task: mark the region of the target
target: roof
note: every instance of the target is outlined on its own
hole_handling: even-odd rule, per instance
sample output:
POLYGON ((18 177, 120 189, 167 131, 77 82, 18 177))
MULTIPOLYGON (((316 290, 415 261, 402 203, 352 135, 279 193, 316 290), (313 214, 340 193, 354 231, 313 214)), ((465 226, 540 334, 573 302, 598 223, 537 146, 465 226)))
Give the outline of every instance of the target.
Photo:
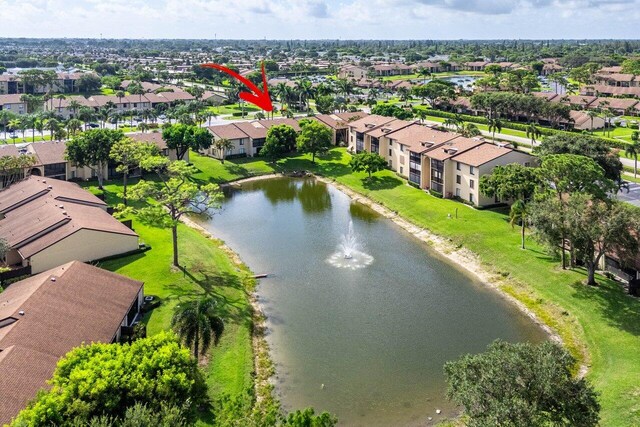
POLYGON ((425 153, 431 159, 443 161, 462 153, 468 150, 484 143, 484 141, 480 138, 470 138, 459 136, 459 137, 439 145, 425 153))
POLYGON ((413 122, 398 119, 394 119, 380 126, 371 129, 366 131, 367 134, 374 138, 379 138, 387 135, 393 132, 401 129, 411 125, 413 122))
POLYGON ((598 84, 594 85, 583 86, 581 92, 595 92, 604 94, 619 95, 627 95, 640 96, 640 87, 628 87, 612 86, 604 84, 598 84))
POLYGON ((153 143, 161 150, 168 148, 166 142, 163 138, 161 132, 150 132, 146 133, 139 133, 127 134, 126 136, 138 142, 149 143, 153 143))
POLYGON ((107 213, 103 201, 73 183, 54 179, 31 176, 27 179, 11 185, 0 192, 0 213, 4 214, 0 221, 0 237, 6 239, 10 246, 19 252, 24 259, 28 258, 80 230, 85 229, 124 235, 137 236, 137 234, 107 213))
POLYGON ((344 112, 346 113, 326 114, 318 114, 311 118, 319 121, 326 125, 335 130, 342 129, 346 129, 350 122, 364 117, 369 114, 362 112, 344 112))
POLYGON ((4 95, 0 95, 0 105, 17 104, 21 104, 25 103, 21 100, 22 94, 2 94, 4 95))
POLYGON ((62 141, 51 141, 47 142, 31 143, 29 146, 38 160, 38 165, 47 165, 68 162, 65 158, 66 142, 62 141))
POLYGON ((532 95, 536 97, 544 98, 548 101, 550 101, 558 97, 559 95, 553 92, 532 92, 532 95))
POLYGON ((549 100, 555 102, 571 105, 575 105, 583 107, 587 107, 594 103, 598 98, 594 96, 580 95, 559 95, 549 100))
POLYGON ((592 106, 599 108, 605 107, 615 109, 622 110, 626 110, 631 108, 638 103, 638 99, 624 98, 598 98, 593 102, 592 106))
POLYGON ((459 135, 455 133, 441 130, 428 126, 414 123, 409 126, 404 127, 399 130, 386 134, 387 138, 394 140, 403 145, 408 147, 410 151, 417 153, 422 153, 453 139, 458 137, 459 135))
POLYGON ((0 420, 0 424, 7 423, 36 396, 37 391, 47 386, 45 382, 51 378, 59 359, 72 349, 84 343, 101 342, 113 342, 121 324, 142 288, 143 283, 78 261, 73 261, 13 284, 4 291, 0 300, 0 320, 9 318, 16 319, 13 323, 0 328, 0 420))
POLYGON ((207 127, 213 135, 219 137, 217 138, 232 140, 237 139, 248 138, 249 136, 234 123, 219 125, 207 127))
POLYGON ((454 157, 453 160, 472 166, 478 167, 514 151, 513 149, 488 143, 483 143, 472 148, 454 157))
POLYGON ((354 121, 349 124, 349 127, 354 129, 357 132, 365 132, 376 127, 392 121, 397 119, 391 117, 387 117, 379 115, 370 115, 354 121))

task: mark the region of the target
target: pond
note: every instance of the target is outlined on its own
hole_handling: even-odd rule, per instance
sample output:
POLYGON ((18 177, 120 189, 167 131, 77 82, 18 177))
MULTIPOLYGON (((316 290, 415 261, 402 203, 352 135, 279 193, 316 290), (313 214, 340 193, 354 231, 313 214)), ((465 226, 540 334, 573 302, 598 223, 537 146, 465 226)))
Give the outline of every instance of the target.
POLYGON ((286 410, 312 406, 318 411, 329 411, 337 415, 341 425, 367 426, 378 425, 425 425, 457 414, 456 408, 446 400, 443 364, 464 354, 483 351, 494 339, 540 342, 546 335, 529 319, 491 290, 443 258, 392 222, 351 199, 343 193, 312 178, 275 178, 245 183, 238 189, 229 191, 221 212, 202 224, 237 252, 256 274, 269 273, 258 287, 259 302, 267 317, 268 339, 277 373, 276 390, 286 410), (340 244, 352 245, 356 240, 351 259, 346 259, 340 244))

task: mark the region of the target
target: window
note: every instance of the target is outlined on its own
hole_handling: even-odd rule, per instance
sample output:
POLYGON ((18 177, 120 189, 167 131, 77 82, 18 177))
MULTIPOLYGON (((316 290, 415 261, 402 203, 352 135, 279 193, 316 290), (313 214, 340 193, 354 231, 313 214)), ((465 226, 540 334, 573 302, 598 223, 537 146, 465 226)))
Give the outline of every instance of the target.
POLYGON ((240 139, 239 144, 240 146, 244 145, 244 139, 240 139))
POLYGON ((400 170, 400 174, 403 174, 403 168, 401 165, 400 170))
POLYGON ((460 188, 456 188, 455 191, 455 195, 456 197, 460 197, 461 191, 460 193, 460 188))
POLYGON ((404 146, 402 145, 400 145, 400 151, 403 152, 404 152, 404 146))
POLYGON ((470 166, 469 169, 469 171, 471 175, 475 175, 474 171, 474 167, 472 166, 470 166))
POLYGON ((244 153, 245 155, 245 150, 244 148, 240 148, 239 150, 239 154, 243 155, 244 153))
POLYGON ((474 180, 470 180, 470 188, 472 189, 476 188, 474 187, 475 183, 474 180))
POLYGON ((392 150, 390 147, 389 152, 389 156, 392 156, 392 150))
POLYGON ((388 144, 390 148, 393 144, 393 140, 389 140, 389 144, 388 144))
POLYGON ((57 163, 53 164, 44 165, 44 177, 66 177, 66 163, 57 163))
POLYGON ((475 204, 474 195, 473 193, 470 193, 469 200, 471 203, 475 204))
POLYGON ((461 170, 461 166, 460 162, 456 162, 456 169, 460 171, 461 170))
POLYGON ((392 168, 392 160, 389 160, 388 163, 389 167, 392 168))
POLYGON ((456 184, 461 184, 461 177, 460 175, 456 175, 456 184))

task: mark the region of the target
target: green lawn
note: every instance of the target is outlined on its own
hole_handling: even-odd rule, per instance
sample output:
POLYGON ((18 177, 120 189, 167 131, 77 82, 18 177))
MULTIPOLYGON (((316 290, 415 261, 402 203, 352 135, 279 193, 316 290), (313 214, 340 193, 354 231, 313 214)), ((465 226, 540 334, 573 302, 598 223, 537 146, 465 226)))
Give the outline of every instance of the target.
MULTIPOLYGON (((251 312, 248 295, 255 284, 247 268, 236 266, 225 251, 220 248, 221 242, 207 237, 198 231, 183 225, 179 227, 180 264, 186 267, 184 271, 171 268, 172 251, 170 230, 156 228, 142 223, 133 217, 134 227, 142 241, 153 248, 144 253, 101 263, 101 267, 145 282, 145 294, 159 296, 163 303, 146 317, 148 333, 153 334, 170 328, 170 322, 174 307, 182 302, 205 295, 212 296, 219 301, 221 314, 225 321, 225 330, 218 345, 212 349, 205 371, 211 397, 214 398, 224 393, 237 397, 244 396, 244 391, 252 386, 253 358, 251 339, 251 312)), ((105 193, 110 204, 120 203, 118 195, 122 187, 116 183, 105 186, 105 193)), ((201 425, 211 425, 211 413, 202 413, 201 425)), ((100 192, 97 188, 89 186, 93 192, 100 192)))
MULTIPOLYGON (((640 424, 640 355, 640 301, 626 295, 619 284, 601 277, 597 278, 601 286, 593 288, 584 286, 585 270, 562 271, 558 259, 548 255, 544 249, 529 238, 526 250, 519 250, 519 231, 510 227, 503 211, 480 211, 450 200, 439 199, 412 187, 389 170, 379 173, 368 181, 364 173, 352 174, 348 166, 349 156, 344 149, 335 149, 312 165, 309 156, 297 156, 278 161, 277 169, 309 170, 337 181, 379 202, 415 223, 451 240, 454 245, 464 246, 478 255, 485 266, 506 279, 500 285, 502 289, 520 300, 558 333, 571 353, 589 366, 588 376, 600 394, 602 426, 631 426, 640 424), (448 215, 458 210, 458 219, 449 219, 448 215)), ((214 159, 194 155, 190 158, 201 171, 200 179, 215 182, 269 172, 272 168, 262 160, 227 161, 224 165, 214 159)))

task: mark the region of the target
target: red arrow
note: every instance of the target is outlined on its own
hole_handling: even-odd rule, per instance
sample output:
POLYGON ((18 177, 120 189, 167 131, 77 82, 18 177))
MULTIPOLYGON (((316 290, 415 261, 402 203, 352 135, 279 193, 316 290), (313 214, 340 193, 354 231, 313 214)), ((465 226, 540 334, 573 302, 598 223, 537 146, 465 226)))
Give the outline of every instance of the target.
POLYGON ((238 96, 246 101, 255 105, 266 111, 273 111, 273 106, 268 91, 264 62, 262 64, 262 79, 264 92, 259 89, 254 83, 228 68, 218 64, 211 63, 201 64, 202 67, 217 69, 228 74, 232 77, 238 80, 247 86, 254 93, 248 92, 241 92, 238 96))

